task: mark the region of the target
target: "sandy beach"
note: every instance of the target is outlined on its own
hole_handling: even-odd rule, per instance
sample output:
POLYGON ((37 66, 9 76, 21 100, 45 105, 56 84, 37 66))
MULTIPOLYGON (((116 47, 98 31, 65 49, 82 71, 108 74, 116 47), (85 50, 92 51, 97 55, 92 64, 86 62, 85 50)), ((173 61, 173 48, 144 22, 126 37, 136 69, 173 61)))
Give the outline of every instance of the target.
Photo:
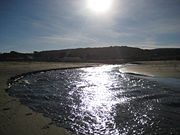
MULTIPOLYGON (((7 81, 12 77, 16 76, 20 74, 31 72, 43 70, 64 68, 79 67, 96 66, 101 64, 85 63, 71 63, 37 62, 1 62, 0 65, 0 135, 25 135, 23 134, 30 135, 72 135, 67 130, 56 126, 52 123, 51 119, 48 118, 39 113, 34 112, 23 104, 21 104, 17 98, 11 97, 7 94, 5 90, 7 87, 7 81)), ((121 72, 129 73, 144 74, 142 75, 156 76, 167 77, 180 78, 180 61, 153 61, 149 62, 136 62, 139 64, 134 64, 130 66, 120 69, 121 72)))
POLYGON ((64 129, 59 127, 55 126, 50 119, 43 116, 42 114, 34 112, 30 109, 24 105, 21 104, 17 98, 11 97, 4 91, 7 87, 7 82, 9 78, 16 76, 20 74, 36 71, 42 70, 55 69, 64 68, 77 67, 96 66, 99 64, 87 63, 66 63, 36 62, 1 62, 0 65, 0 135, 53 135, 70 135, 70 133, 64 129))
POLYGON ((144 61, 140 62, 133 62, 136 63, 131 65, 120 69, 120 72, 127 73, 131 73, 144 75, 149 76, 165 77, 172 78, 180 78, 180 61, 144 61))

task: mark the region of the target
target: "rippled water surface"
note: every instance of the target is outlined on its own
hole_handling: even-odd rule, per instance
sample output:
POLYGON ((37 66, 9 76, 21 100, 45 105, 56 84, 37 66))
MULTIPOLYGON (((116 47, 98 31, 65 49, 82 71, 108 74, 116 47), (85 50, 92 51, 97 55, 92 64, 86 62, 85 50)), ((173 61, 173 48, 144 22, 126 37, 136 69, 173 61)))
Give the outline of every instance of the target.
POLYGON ((73 69, 50 71, 28 75, 13 83, 9 90, 10 94, 19 98, 21 102, 38 112, 42 112, 46 116, 50 117, 58 126, 63 127, 74 133, 85 135, 87 134, 92 135, 127 135, 135 134, 133 135, 144 134, 180 134, 180 80, 175 78, 175 82, 176 87, 170 86, 174 84, 169 83, 167 84, 162 82, 168 82, 168 79, 162 79, 138 76, 120 73, 119 69, 122 65, 109 65, 107 66, 73 69))

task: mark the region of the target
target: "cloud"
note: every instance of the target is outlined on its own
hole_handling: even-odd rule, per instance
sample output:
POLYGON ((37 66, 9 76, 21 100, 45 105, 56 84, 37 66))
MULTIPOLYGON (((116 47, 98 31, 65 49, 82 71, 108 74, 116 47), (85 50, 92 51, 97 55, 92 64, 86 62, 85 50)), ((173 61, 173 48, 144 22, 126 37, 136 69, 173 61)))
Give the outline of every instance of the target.
POLYGON ((92 42, 90 43, 95 42, 93 43, 97 42, 97 40, 89 37, 88 36, 79 34, 75 35, 71 34, 72 35, 57 35, 43 36, 39 38, 42 39, 46 42, 63 43, 61 42, 65 43, 63 42, 71 43, 75 43, 82 42, 87 43, 92 42))
POLYGON ((163 45, 156 41, 152 39, 146 39, 146 40, 135 44, 131 44, 130 46, 139 47, 140 48, 147 49, 162 48, 179 48, 179 44, 163 44, 163 45))
MULTIPOLYGON (((164 41, 157 35, 170 34, 176 34, 180 33, 180 19, 178 19, 176 15, 170 17, 168 13, 166 17, 166 13, 168 12, 167 8, 162 7, 156 8, 155 4, 159 5, 159 2, 151 3, 144 0, 139 1, 135 2, 127 1, 129 2, 117 2, 116 5, 122 7, 119 11, 119 9, 113 9, 117 12, 111 17, 107 16, 106 18, 88 15, 83 8, 75 11, 77 12, 72 12, 66 9, 62 13, 58 8, 52 12, 54 13, 41 18, 42 19, 32 21, 32 26, 39 29, 43 29, 42 33, 39 39, 41 41, 51 45, 55 44, 59 44, 63 46, 63 43, 70 47, 70 44, 79 45, 79 47, 95 45, 95 46, 102 45, 106 46, 107 45, 117 44, 128 45, 135 45, 139 46, 139 43, 147 47, 158 46, 163 46, 164 41), (153 42, 148 40, 152 38, 153 42)), ((79 1, 75 7, 80 7, 82 2, 79 1)))
POLYGON ((178 19, 163 19, 163 18, 160 20, 155 22, 151 22, 153 23, 149 25, 151 26, 149 29, 150 31, 156 34, 177 34, 179 33, 180 35, 180 21, 179 17, 178 19))

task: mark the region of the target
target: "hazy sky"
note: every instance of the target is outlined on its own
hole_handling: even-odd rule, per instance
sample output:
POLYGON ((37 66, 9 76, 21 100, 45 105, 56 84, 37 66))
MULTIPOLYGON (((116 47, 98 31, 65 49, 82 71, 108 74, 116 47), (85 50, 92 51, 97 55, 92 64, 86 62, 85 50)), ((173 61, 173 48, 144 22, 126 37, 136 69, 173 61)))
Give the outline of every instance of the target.
POLYGON ((110 9, 104 13, 100 13, 93 11, 88 8, 87 0, 0 0, 0 52, 7 52, 12 50, 24 52, 28 52, 44 50, 48 50, 85 47, 119 46, 133 46, 143 48, 175 47, 180 47, 180 0, 112 0, 113 2, 110 9))

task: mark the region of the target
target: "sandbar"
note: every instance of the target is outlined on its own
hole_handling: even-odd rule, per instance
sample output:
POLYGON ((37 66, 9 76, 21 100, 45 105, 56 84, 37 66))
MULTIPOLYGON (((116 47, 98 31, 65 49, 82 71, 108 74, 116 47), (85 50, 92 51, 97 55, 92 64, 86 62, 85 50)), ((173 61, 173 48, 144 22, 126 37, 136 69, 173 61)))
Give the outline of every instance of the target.
POLYGON ((126 73, 130 73, 149 76, 155 77, 159 77, 174 78, 180 78, 180 61, 137 61, 139 62, 134 62, 134 64, 130 64, 130 65, 120 69, 120 72, 126 73))

